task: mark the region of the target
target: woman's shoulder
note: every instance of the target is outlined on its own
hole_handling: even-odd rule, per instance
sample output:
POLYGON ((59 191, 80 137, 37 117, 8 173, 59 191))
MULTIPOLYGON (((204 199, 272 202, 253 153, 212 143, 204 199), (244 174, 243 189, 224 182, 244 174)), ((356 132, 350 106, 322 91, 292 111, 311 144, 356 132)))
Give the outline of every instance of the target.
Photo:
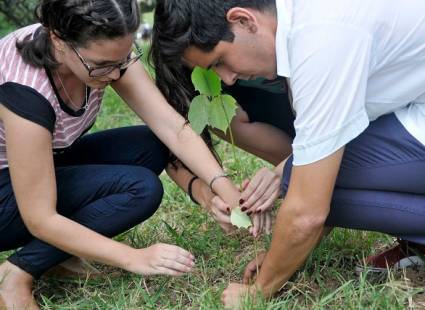
POLYGON ((18 29, 8 34, 2 38, 0 40, 0 48, 10 47, 15 45, 16 41, 20 41, 26 39, 26 38, 30 38, 36 34, 38 30, 42 27, 41 24, 37 23, 35 24, 29 25, 18 29))
POLYGON ((46 88, 47 76, 44 68, 39 68, 25 62, 22 56, 16 47, 16 43, 33 37, 41 26, 40 24, 35 24, 16 30, 0 40, 0 85, 7 83, 13 83, 27 86, 43 94, 43 89, 46 88))

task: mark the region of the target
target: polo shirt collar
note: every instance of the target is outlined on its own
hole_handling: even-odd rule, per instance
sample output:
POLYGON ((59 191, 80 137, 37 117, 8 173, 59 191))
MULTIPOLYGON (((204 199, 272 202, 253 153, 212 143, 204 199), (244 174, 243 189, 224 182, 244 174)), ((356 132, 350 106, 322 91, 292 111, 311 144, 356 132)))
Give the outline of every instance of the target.
POLYGON ((291 77, 289 58, 288 44, 289 36, 292 25, 292 13, 293 5, 292 0, 276 0, 277 15, 277 19, 278 23, 276 35, 276 49, 277 71, 278 76, 291 77))

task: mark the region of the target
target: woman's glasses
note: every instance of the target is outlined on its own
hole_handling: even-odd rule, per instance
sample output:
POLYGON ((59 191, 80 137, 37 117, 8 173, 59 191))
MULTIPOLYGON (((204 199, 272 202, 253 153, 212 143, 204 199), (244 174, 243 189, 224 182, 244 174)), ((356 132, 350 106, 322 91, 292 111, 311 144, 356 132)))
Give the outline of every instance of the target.
POLYGON ((143 53, 135 41, 134 45, 137 52, 136 56, 131 57, 131 52, 127 59, 127 60, 123 62, 111 65, 99 66, 94 67, 88 64, 87 62, 74 46, 70 43, 69 45, 73 50, 76 54, 88 72, 88 75, 95 78, 100 77, 107 75, 116 69, 123 70, 127 68, 134 63, 140 59, 143 53))

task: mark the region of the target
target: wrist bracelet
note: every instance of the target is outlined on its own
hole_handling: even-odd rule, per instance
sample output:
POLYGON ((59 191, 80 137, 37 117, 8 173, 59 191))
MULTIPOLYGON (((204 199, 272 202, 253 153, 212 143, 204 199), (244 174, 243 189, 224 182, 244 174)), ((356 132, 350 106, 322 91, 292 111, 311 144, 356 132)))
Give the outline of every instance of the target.
POLYGON ((198 176, 193 176, 195 177, 192 177, 188 184, 188 194, 192 202, 198 205, 200 205, 198 201, 195 201, 197 200, 193 197, 192 188, 193 183, 197 178, 198 180, 198 176))
POLYGON ((222 174, 221 174, 214 176, 212 180, 210 181, 209 186, 210 189, 213 194, 217 195, 217 194, 213 189, 213 187, 212 187, 214 183, 217 179, 225 177, 227 178, 229 175, 225 173, 224 173, 222 174))

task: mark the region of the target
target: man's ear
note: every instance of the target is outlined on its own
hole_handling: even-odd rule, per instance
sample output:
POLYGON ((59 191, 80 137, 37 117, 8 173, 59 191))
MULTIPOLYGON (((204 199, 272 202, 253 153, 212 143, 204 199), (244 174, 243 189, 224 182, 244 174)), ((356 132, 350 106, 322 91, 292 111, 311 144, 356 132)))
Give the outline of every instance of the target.
POLYGON ((233 8, 232 8, 227 12, 226 17, 227 21, 232 25, 230 26, 238 26, 247 30, 253 33, 257 32, 258 28, 258 22, 257 18, 252 9, 243 8, 239 7, 235 7, 233 8))

